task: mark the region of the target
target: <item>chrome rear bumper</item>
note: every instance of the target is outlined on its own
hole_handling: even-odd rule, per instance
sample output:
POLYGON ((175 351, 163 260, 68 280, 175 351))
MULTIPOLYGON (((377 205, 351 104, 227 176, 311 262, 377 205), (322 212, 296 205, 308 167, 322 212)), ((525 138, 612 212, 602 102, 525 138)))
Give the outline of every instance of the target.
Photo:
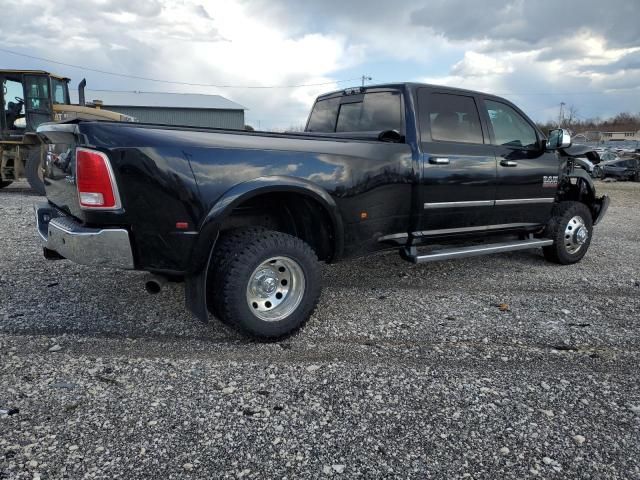
POLYGON ((109 228, 101 229, 84 227, 71 217, 67 216, 47 203, 34 205, 37 229, 45 248, 56 253, 65 258, 84 265, 111 267, 125 269, 134 269, 134 262, 128 230, 118 228, 109 228))

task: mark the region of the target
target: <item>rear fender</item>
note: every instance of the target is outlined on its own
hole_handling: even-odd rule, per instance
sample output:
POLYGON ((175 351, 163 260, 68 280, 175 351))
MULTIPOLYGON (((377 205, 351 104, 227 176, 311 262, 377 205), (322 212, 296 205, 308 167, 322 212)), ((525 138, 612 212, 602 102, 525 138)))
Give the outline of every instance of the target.
POLYGON ((344 227, 335 201, 326 191, 314 183, 300 178, 283 176, 270 176, 259 178, 236 185, 222 195, 211 209, 200 226, 198 239, 192 254, 189 273, 185 279, 185 299, 187 308, 193 312, 195 316, 204 322, 208 322, 208 311, 206 301, 207 274, 212 256, 223 222, 231 213, 235 207, 255 196, 271 193, 297 193, 314 199, 323 207, 331 220, 334 234, 334 259, 340 257, 343 249, 344 227))

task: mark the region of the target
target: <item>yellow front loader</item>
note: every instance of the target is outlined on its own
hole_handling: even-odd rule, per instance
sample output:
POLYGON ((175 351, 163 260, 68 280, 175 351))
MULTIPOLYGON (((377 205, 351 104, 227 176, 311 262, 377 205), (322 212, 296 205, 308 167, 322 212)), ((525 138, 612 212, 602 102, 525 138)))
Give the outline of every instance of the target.
POLYGON ((79 84, 79 105, 71 105, 68 86, 70 79, 39 70, 0 70, 0 149, 0 188, 6 187, 14 181, 26 177, 33 190, 40 194, 44 194, 44 188, 42 168, 45 150, 35 131, 41 123, 70 120, 75 118, 114 121, 136 121, 132 117, 96 107, 85 106, 84 97, 85 79, 79 84))

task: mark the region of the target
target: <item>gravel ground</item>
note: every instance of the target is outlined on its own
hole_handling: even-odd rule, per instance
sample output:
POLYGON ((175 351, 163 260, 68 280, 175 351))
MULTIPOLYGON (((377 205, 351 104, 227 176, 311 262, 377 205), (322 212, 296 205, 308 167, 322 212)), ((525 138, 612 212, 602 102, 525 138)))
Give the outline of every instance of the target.
POLYGON ((415 266, 390 253, 324 268, 325 288, 317 313, 299 334, 281 343, 261 344, 247 340, 215 321, 204 326, 184 311, 182 286, 172 284, 157 297, 144 294, 141 274, 92 269, 67 262, 47 262, 41 256, 32 218, 32 204, 37 200, 22 183, 0 191, 3 253, 0 257, 0 409, 20 409, 0 417, 0 479, 117 478, 523 478, 640 479, 640 396, 638 363, 640 339, 640 183, 598 184, 613 199, 608 215, 598 227, 588 256, 578 265, 564 267, 546 263, 539 252, 521 252, 415 266))

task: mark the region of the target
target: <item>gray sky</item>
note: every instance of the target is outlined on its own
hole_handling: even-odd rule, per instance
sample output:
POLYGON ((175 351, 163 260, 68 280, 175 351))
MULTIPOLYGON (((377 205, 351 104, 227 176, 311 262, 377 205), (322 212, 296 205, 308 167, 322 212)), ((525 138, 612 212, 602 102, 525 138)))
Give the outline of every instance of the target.
POLYGON ((410 80, 466 87, 503 95, 518 104, 537 121, 556 117, 560 101, 577 106, 579 117, 606 116, 622 111, 640 112, 640 1, 548 0, 442 0, 394 2, 375 0, 366 1, 242 0, 209 1, 197 0, 55 0, 3 0, 3 14, 0 18, 0 48, 100 70, 180 82, 250 86, 325 84, 311 87, 264 89, 228 88, 177 85, 117 77, 21 57, 0 51, 0 67, 45 68, 71 77, 76 83, 85 76, 91 89, 162 91, 221 94, 248 107, 247 121, 260 127, 283 128, 303 124, 314 97, 322 92, 357 84, 362 73, 373 77, 373 83, 410 80))

